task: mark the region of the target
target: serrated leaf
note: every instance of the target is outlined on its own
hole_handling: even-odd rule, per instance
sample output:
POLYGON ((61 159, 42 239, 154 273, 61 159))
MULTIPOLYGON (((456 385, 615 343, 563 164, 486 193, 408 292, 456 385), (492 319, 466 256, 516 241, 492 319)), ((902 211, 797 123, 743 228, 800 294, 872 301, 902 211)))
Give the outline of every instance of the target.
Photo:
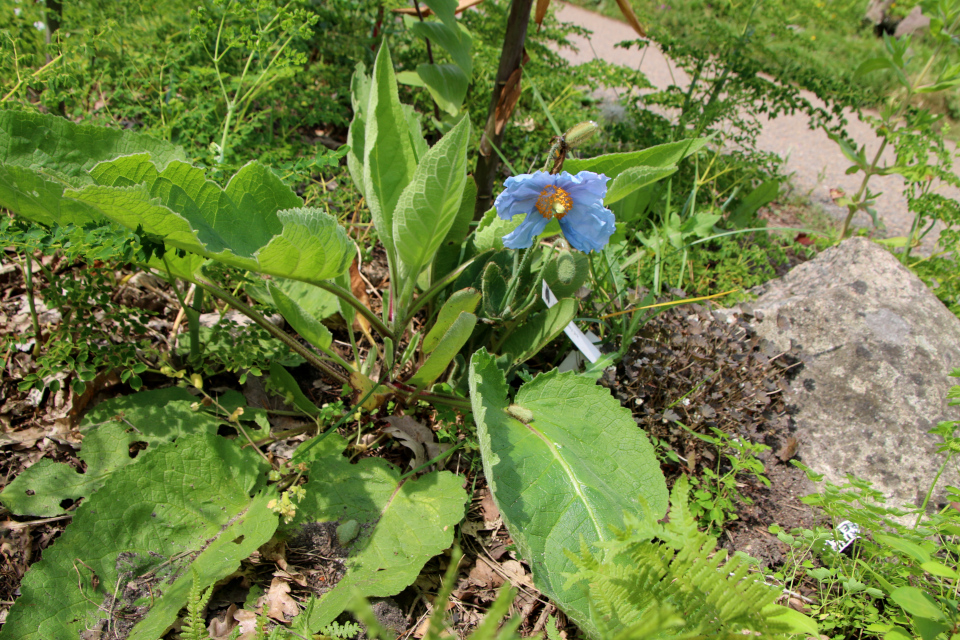
POLYGON ((159 172, 144 153, 100 164, 91 173, 105 184, 90 186, 78 191, 67 191, 66 195, 91 205, 112 220, 131 229, 139 228, 162 239, 169 245, 243 269, 281 277, 308 280, 322 280, 338 275, 349 266, 354 250, 345 232, 333 217, 321 209, 301 208, 302 200, 267 168, 255 162, 249 163, 238 171, 223 190, 207 179, 200 168, 175 161, 159 172))
POLYGON ((186 602, 196 574, 203 585, 211 585, 235 571, 243 559, 269 540, 277 526, 277 517, 266 506, 271 494, 263 492, 266 466, 254 452, 217 435, 202 434, 184 437, 146 453, 142 463, 116 472, 109 483, 78 508, 72 524, 23 579, 22 593, 11 609, 0 634, 2 640, 73 640, 86 630, 100 628, 104 637, 113 637, 119 623, 134 627, 126 637, 132 640, 156 640, 171 625, 186 602), (100 584, 94 587, 92 571, 100 584))
POLYGON ((438 378, 449 365, 460 350, 470 338, 477 323, 477 316, 465 311, 458 314, 456 319, 445 332, 426 360, 407 383, 412 386, 424 388, 438 378))
POLYGON ((21 167, 51 176, 66 186, 79 187, 93 182, 88 173, 97 163, 133 153, 148 153, 158 165, 164 166, 171 161, 186 159, 182 148, 146 135, 125 130, 78 124, 57 116, 9 110, 0 112, 0 165, 21 167))
POLYGON ((611 178, 615 178, 626 169, 639 166, 660 167, 666 167, 677 164, 685 158, 697 152, 705 146, 709 140, 705 138, 698 138, 659 145, 639 151, 608 154, 586 159, 567 159, 565 163, 565 169, 571 173, 587 170, 606 175, 611 178))
POLYGON ((297 333, 315 347, 324 351, 328 349, 332 342, 332 335, 327 327, 320 322, 320 318, 315 317, 306 311, 283 291, 272 283, 268 283, 268 290, 275 305, 283 317, 297 333))
POLYGON ((309 636, 334 620, 351 601, 355 592, 367 597, 384 597, 397 594, 414 581, 427 560, 449 547, 453 539, 454 527, 463 517, 467 496, 462 487, 462 478, 447 471, 435 472, 400 482, 397 469, 381 458, 364 458, 354 466, 342 454, 347 442, 334 433, 312 450, 307 475, 306 496, 300 504, 294 526, 312 522, 340 522, 355 520, 360 524, 360 536, 350 544, 350 554, 346 562, 346 575, 338 584, 319 598, 311 598, 305 610, 292 624, 302 635, 309 636))
POLYGON ((457 115, 465 99, 469 82, 469 78, 460 67, 454 64, 440 64, 422 63, 417 66, 417 72, 423 81, 432 97, 442 109, 451 115, 457 115))
POLYGON ((571 298, 566 298, 559 301, 552 307, 529 317, 504 343, 500 349, 501 353, 510 355, 512 364, 519 364, 534 356, 550 342, 560 334, 575 317, 578 307, 578 302, 571 298))
POLYGON ((402 261, 404 277, 413 281, 433 258, 440 245, 449 232, 460 209, 466 177, 466 152, 469 141, 470 125, 468 118, 463 118, 459 123, 425 154, 397 203, 393 219, 393 237, 396 243, 397 254, 402 261))
POLYGON ((535 585, 590 635, 597 636, 591 621, 587 588, 581 583, 565 588, 566 574, 576 569, 563 549, 612 539, 611 527, 623 527, 623 513, 646 513, 640 495, 659 520, 667 510, 667 489, 652 447, 629 413, 608 391, 573 373, 547 372, 521 387, 515 399, 511 416, 506 381, 491 355, 483 349, 472 356, 469 376, 470 392, 483 460, 484 472, 502 516, 523 557, 532 565, 535 585), (524 422, 513 416, 525 414, 524 422))
POLYGON ((65 513, 68 502, 95 494, 119 469, 146 459, 145 453, 160 445, 191 434, 204 433, 215 434, 223 420, 203 411, 195 411, 189 406, 198 400, 182 388, 173 387, 133 394, 101 403, 87 413, 80 425, 80 431, 85 437, 78 457, 87 465, 83 474, 68 464, 42 459, 24 471, 0 492, 0 500, 15 514, 51 517, 65 513), (132 455, 129 447, 135 443, 146 444, 146 451, 135 449, 132 455))
POLYGON ((663 167, 641 166, 631 167, 622 171, 612 182, 603 202, 607 206, 624 198, 635 191, 670 176, 678 170, 675 164, 663 167))
POLYGON ((364 115, 365 119, 363 169, 365 199, 380 238, 390 256, 395 256, 395 242, 393 238, 393 214, 401 194, 414 175, 417 165, 417 161, 406 116, 401 106, 389 48, 383 43, 378 53, 374 67, 367 106, 364 115))
POLYGON ((147 152, 161 165, 185 156, 180 148, 142 134, 87 125, 78 125, 60 117, 17 111, 1 111, 0 116, 0 204, 23 217, 47 225, 85 224, 103 222, 103 216, 91 205, 62 197, 66 188, 85 186, 94 182, 87 173, 98 162, 136 151, 147 152))
POLYGON ((435 324, 423 339, 422 351, 428 355, 435 349, 446 332, 462 312, 474 313, 481 299, 480 292, 472 288, 466 288, 453 293, 440 309, 435 324))

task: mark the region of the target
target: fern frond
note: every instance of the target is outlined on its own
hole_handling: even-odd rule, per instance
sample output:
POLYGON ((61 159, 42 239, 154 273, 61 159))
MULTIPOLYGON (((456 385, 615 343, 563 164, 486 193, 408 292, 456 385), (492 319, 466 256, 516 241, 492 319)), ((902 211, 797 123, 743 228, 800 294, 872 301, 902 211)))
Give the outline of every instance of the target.
POLYGON ((212 585, 204 591, 201 586, 199 575, 196 570, 191 567, 193 582, 188 598, 187 609, 187 614, 184 620, 182 631, 180 635, 180 640, 207 640, 209 636, 203 615, 212 594, 213 589, 212 585))
POLYGON ((360 625, 352 622, 348 622, 341 624, 335 621, 327 625, 321 630, 320 635, 340 639, 347 639, 352 638, 360 634, 363 629, 360 625))

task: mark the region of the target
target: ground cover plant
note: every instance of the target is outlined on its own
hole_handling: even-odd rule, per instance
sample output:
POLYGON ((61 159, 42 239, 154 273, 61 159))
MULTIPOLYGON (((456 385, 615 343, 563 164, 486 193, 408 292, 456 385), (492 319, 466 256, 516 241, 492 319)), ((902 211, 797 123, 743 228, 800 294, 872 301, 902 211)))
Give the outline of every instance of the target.
MULTIPOLYGON (((717 550, 717 539, 765 480, 760 445, 691 421, 685 406, 718 393, 711 381, 664 376, 659 421, 672 427, 649 436, 626 379, 649 354, 642 345, 657 304, 676 305, 680 287, 706 298, 758 283, 814 249, 764 236, 759 211, 779 195, 777 160, 750 154, 750 123, 739 124, 743 153, 725 154, 716 137, 737 106, 766 99, 772 109, 791 108, 792 95, 730 82, 740 97, 726 106, 710 99, 711 83, 675 121, 635 112, 658 126, 643 130, 582 119, 593 104, 584 87, 643 81, 632 72, 596 64, 573 72, 549 46, 571 31, 548 19, 521 35, 529 56, 509 104, 489 100, 510 6, 491 0, 466 13, 450 0, 427 0, 409 8, 393 3, 209 2, 168 20, 146 6, 122 17, 144 38, 169 44, 163 58, 124 39, 122 24, 104 23, 104 49, 90 50, 82 28, 110 8, 98 5, 10 7, 17 33, 0 116, 0 230, 12 267, 0 274, 23 295, 2 307, 13 319, 3 345, 4 388, 18 395, 2 409, 10 441, 24 451, 46 438, 30 460, 9 458, 0 499, 17 534, 7 548, 42 549, 27 573, 13 576, 0 638, 213 638, 444 637, 587 637, 591 638, 806 637, 820 633, 813 619, 788 606, 786 572, 775 585, 746 557, 717 550), (491 113, 504 125, 492 206, 483 206, 477 159, 483 148, 478 130, 491 113), (588 360, 583 366, 557 367, 570 349, 565 332, 588 360), (44 406, 55 407, 57 431, 33 427, 44 406), (583 330, 594 330, 610 347, 591 356, 583 330)), ((924 635, 928 618, 940 632, 954 623, 944 582, 932 597, 883 589, 906 614, 879 621, 924 635)), ((743 381, 766 379, 768 358, 749 346, 743 381)), ((716 362, 742 362, 716 347, 716 362)))

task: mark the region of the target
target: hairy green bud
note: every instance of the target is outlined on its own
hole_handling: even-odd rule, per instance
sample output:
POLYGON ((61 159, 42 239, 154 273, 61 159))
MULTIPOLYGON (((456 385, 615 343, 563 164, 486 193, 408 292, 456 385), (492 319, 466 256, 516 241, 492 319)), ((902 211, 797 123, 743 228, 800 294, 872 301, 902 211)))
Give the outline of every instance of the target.
POLYGON ((592 121, 585 121, 574 126, 564 134, 564 140, 568 148, 575 148, 586 142, 596 134, 599 129, 598 123, 592 121))

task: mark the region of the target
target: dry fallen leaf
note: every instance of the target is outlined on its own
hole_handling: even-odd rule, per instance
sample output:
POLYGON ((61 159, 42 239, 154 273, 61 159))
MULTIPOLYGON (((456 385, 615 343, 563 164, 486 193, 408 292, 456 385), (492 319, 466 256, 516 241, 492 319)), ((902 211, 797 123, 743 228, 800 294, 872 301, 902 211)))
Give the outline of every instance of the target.
POLYGON ((438 445, 433 431, 424 425, 409 416, 392 416, 384 419, 389 424, 382 429, 386 433, 393 436, 414 453, 414 458, 411 462, 411 467, 416 468, 439 455, 451 445, 438 445))
POLYGON ((507 121, 508 121, 514 110, 522 92, 521 84, 522 72, 522 68, 529 60, 529 56, 524 48, 520 66, 511 73, 506 82, 501 92, 495 111, 495 134, 498 135, 502 132, 507 121))
POLYGON ((484 522, 486 526, 491 527, 501 519, 501 514, 489 490, 484 490, 480 503, 483 514, 484 522))
POLYGON ((533 589, 533 582, 531 578, 526 572, 523 566, 519 561, 513 560, 507 560, 500 565, 503 572, 514 587, 515 586, 522 585, 533 589))
POLYGON ((244 610, 239 610, 234 613, 234 618, 238 623, 242 634, 238 640, 254 640, 257 636, 257 613, 244 610))
POLYGON ((494 589, 500 587, 505 581, 504 577, 494 569, 488 561, 479 556, 476 563, 467 576, 471 584, 487 589, 494 589))
POLYGON ((263 600, 263 605, 267 610, 267 614, 269 617, 282 622, 285 622, 291 619, 299 613, 299 607, 294 599, 289 595, 290 591, 290 587, 289 583, 279 578, 274 578, 272 581, 268 591, 263 600))
POLYGON ((233 631, 237 626, 237 620, 233 617, 237 610, 236 604, 231 604, 224 614, 222 619, 218 616, 213 618, 208 625, 208 631, 209 635, 212 640, 225 640, 233 631))

